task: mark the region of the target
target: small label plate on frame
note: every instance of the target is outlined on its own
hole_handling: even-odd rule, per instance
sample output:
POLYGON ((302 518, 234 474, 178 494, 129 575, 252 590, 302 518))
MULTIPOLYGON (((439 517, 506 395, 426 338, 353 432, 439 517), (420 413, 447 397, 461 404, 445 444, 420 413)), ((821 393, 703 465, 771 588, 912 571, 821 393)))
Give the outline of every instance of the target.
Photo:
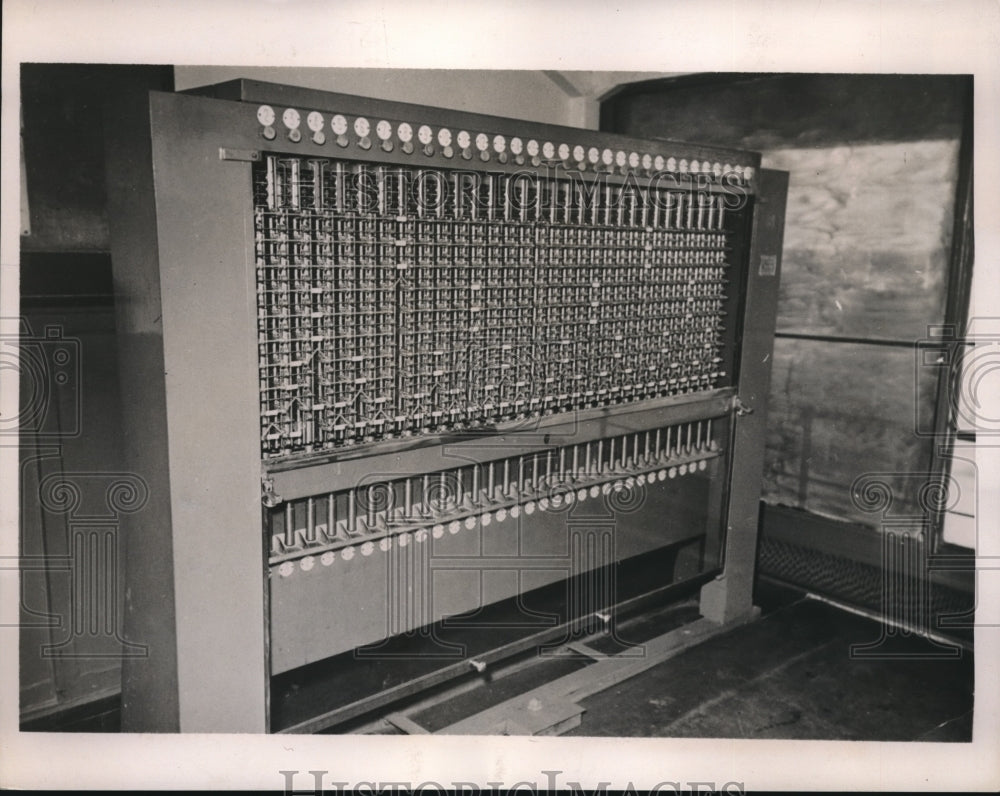
POLYGON ((758 276, 772 276, 776 275, 777 265, 777 255, 761 255, 758 272, 758 276))

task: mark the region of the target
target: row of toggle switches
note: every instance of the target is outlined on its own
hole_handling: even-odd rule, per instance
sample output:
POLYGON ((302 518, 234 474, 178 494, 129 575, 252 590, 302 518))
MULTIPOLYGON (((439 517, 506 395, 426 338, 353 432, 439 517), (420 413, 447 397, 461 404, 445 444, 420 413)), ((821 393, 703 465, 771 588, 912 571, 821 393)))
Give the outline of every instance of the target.
MULTIPOLYGON (((427 157, 440 153, 445 158, 459 157, 468 161, 509 163, 538 167, 544 162, 559 162, 565 167, 586 170, 626 173, 630 171, 647 175, 664 171, 676 174, 700 175, 706 181, 719 181, 724 177, 733 184, 749 184, 754 174, 754 167, 704 160, 669 157, 663 155, 548 141, 524 140, 520 137, 461 130, 454 134, 449 127, 433 128, 427 124, 413 125, 405 121, 397 122, 381 119, 374 124, 365 116, 356 116, 351 123, 346 116, 338 113, 329 118, 329 128, 337 145, 345 149, 353 143, 362 150, 370 150, 376 145, 387 154, 397 148, 409 156, 418 148, 427 157)), ((280 119, 286 138, 293 143, 299 143, 303 138, 301 113, 295 108, 285 108, 280 119)), ((322 147, 327 141, 327 120, 320 111, 307 112, 306 122, 311 142, 322 147)), ((268 140, 277 139, 276 110, 266 103, 257 109, 257 119, 261 127, 261 135, 268 140)))
POLYGON ((344 560, 389 549, 393 543, 405 547, 412 538, 419 541, 482 526, 541 511, 558 510, 579 501, 631 491, 649 484, 706 470, 709 462, 722 454, 713 432, 713 421, 709 419, 561 447, 458 468, 368 484, 341 491, 290 501, 269 510, 267 519, 271 550, 270 562, 284 577, 293 572, 295 559, 303 569, 310 569, 315 556, 323 556, 323 563, 330 564, 338 552, 344 560))

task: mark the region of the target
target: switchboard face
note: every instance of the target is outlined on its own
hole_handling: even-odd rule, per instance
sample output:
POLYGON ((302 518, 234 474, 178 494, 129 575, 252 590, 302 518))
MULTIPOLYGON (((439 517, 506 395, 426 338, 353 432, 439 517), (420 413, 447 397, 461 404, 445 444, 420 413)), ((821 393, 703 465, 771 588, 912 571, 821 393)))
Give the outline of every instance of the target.
POLYGON ((264 512, 270 571, 272 672, 280 672, 460 613, 569 575, 584 564, 557 556, 549 575, 508 582, 491 575, 490 545, 545 557, 570 548, 574 527, 601 517, 618 540, 606 564, 701 537, 694 575, 720 566, 729 403, 738 358, 735 346, 755 181, 754 161, 659 142, 607 141, 590 132, 537 129, 512 120, 450 118, 428 109, 365 106, 365 112, 256 106, 260 138, 270 143, 252 167, 261 457, 277 498, 264 512), (308 606, 333 602, 367 577, 377 584, 361 610, 324 618, 308 606), (428 573, 457 548, 481 574, 471 583, 452 572, 428 573), (399 574, 398 557, 427 560, 399 574), (392 601, 391 594, 420 594, 426 586, 429 596, 392 601))
POLYGON ((525 170, 513 173, 375 165, 345 159, 268 156, 254 168, 256 267, 259 328, 262 454, 265 459, 321 453, 359 444, 503 424, 527 416, 556 415, 589 408, 706 391, 729 383, 724 354, 725 304, 734 225, 726 223, 732 195, 608 182, 601 171, 588 180, 525 170))

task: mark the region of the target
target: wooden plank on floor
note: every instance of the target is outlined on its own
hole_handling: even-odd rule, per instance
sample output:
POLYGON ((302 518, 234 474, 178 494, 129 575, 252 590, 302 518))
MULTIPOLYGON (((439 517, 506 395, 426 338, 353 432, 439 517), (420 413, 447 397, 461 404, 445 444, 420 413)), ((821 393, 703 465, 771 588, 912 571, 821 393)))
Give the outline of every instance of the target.
POLYGON ((429 734, 429 731, 408 717, 400 713, 392 713, 385 716, 385 720, 393 726, 407 734, 413 735, 422 734, 429 734))
POLYGON ((499 727, 531 729, 520 724, 526 715, 537 714, 551 706, 555 713, 563 706, 574 703, 645 671, 709 637, 744 624, 757 616, 752 612, 729 623, 721 624, 701 619, 650 640, 639 647, 631 648, 541 686, 439 730, 436 734, 496 734, 499 727))
MULTIPOLYGON (((477 714, 462 721, 462 734, 471 735, 495 735, 518 736, 558 735, 580 725, 583 708, 574 702, 556 697, 550 697, 543 700, 536 697, 511 704, 507 710, 500 712, 491 709, 477 714)), ((437 734, 450 734, 452 728, 447 728, 437 734)))
POLYGON ((586 658, 593 660, 602 660, 609 656, 581 642, 572 642, 565 645, 565 649, 570 650, 586 658))

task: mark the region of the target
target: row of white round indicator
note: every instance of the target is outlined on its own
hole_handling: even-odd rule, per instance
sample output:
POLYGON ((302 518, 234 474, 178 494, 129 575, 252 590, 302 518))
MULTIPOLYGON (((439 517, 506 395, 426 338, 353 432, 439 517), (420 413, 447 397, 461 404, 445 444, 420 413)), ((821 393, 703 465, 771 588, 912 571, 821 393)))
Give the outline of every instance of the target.
MULTIPOLYGON (((404 153, 411 154, 414 150, 414 134, 425 155, 435 155, 435 143, 445 157, 454 157, 456 150, 464 159, 472 159, 474 148, 483 162, 491 160, 491 151, 498 161, 506 163, 511 155, 517 165, 524 165, 528 156, 535 167, 544 159, 584 167, 588 164, 592 167, 642 169, 646 171, 710 174, 717 178, 730 173, 746 181, 752 180, 754 168, 716 162, 683 159, 607 148, 590 147, 530 139, 526 142, 515 136, 508 139, 502 134, 489 135, 482 132, 473 134, 463 129, 453 136, 450 128, 442 127, 435 132, 428 124, 419 125, 415 132, 410 122, 400 122, 395 126, 387 120, 379 120, 375 125, 375 135, 384 151, 391 152, 397 144, 404 153)), ((371 123, 365 116, 356 117, 351 125, 343 114, 334 114, 330 120, 330 128, 338 145, 345 147, 351 143, 347 133, 352 128, 359 147, 366 150, 372 148, 371 123)), ((314 144, 324 145, 326 141, 325 118, 319 111, 311 111, 305 119, 314 144)), ((287 131, 287 137, 294 143, 301 141, 301 116, 295 108, 286 108, 282 115, 282 122, 287 131)), ((258 107, 257 116, 264 137, 270 141, 276 138, 274 109, 269 104, 258 107)))
MULTIPOLYGON (((657 481, 663 481, 706 469, 708 463, 704 459, 623 479, 573 491, 557 492, 548 497, 540 498, 537 502, 531 501, 466 517, 464 521, 454 520, 446 525, 439 523, 434 526, 362 543, 358 545, 342 548, 338 551, 342 560, 351 561, 359 552, 361 556, 371 556, 375 551, 388 552, 394 539, 398 547, 405 548, 412 542, 425 543, 430 535, 435 539, 441 539, 446 532, 452 535, 458 534, 464 528, 471 530, 478 524, 485 528, 494 522, 501 523, 509 518, 518 519, 522 512, 530 517, 537 510, 559 510, 576 502, 635 488, 657 481)), ((326 551, 316 556, 309 555, 297 560, 299 568, 304 571, 313 570, 317 561, 324 566, 331 566, 336 559, 335 551, 326 551)), ((294 574, 296 567, 294 561, 288 560, 279 565, 278 572, 283 578, 294 574)))

